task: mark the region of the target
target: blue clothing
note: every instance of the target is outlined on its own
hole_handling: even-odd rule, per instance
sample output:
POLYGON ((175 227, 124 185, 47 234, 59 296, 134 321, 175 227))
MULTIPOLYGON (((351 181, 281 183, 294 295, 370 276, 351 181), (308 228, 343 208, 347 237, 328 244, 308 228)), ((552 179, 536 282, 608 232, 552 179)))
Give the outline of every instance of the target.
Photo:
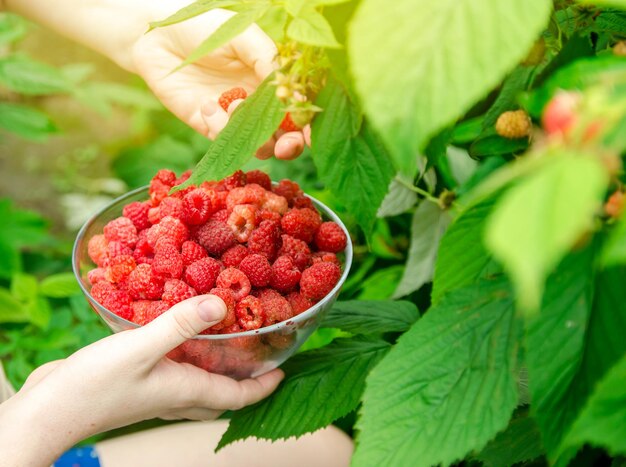
POLYGON ((53 465, 53 467, 100 467, 100 463, 98 458, 98 454, 93 446, 85 446, 73 448, 63 454, 53 465))

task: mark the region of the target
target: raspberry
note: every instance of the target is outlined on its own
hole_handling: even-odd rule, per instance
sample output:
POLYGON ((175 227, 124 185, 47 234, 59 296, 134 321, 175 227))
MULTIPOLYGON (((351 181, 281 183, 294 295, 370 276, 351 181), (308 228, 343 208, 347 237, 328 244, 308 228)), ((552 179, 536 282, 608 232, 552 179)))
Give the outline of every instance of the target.
POLYGON ((243 331, 258 329, 262 326, 265 319, 265 314, 260 300, 252 295, 249 295, 238 301, 235 310, 237 322, 243 331))
POLYGON ((287 112, 284 117, 280 124, 280 129, 284 130, 286 132, 299 131, 302 129, 296 125, 293 121, 289 112, 287 112))
POLYGON ((128 275, 136 268, 136 263, 132 255, 120 255, 112 258, 105 272, 105 278, 110 282, 116 283, 121 282, 128 277, 128 275))
POLYGON ((285 197, 290 204, 296 196, 304 194, 297 183, 287 179, 283 179, 275 186, 274 186, 272 191, 276 194, 285 197))
POLYGON ((256 184, 249 184, 242 187, 233 188, 228 194, 226 200, 226 205, 229 210, 232 210, 236 205, 249 204, 260 206, 265 202, 266 194, 265 189, 256 184))
POLYGON ((181 249, 181 254, 183 261, 184 266, 186 267, 195 262, 199 260, 208 256, 206 250, 200 245, 194 241, 189 240, 183 243, 181 249))
POLYGON ((108 254, 107 241, 104 236, 105 235, 99 234, 101 235, 95 235, 91 237, 88 243, 88 254, 91 259, 97 266, 101 267, 105 266, 108 261, 108 254))
POLYGON ((497 134, 508 139, 517 139, 527 137, 529 136, 532 128, 532 124, 529 115, 523 110, 518 110, 514 111, 508 111, 501 113, 496 122, 495 127, 497 134))
POLYGON ((604 209, 607 215, 611 217, 616 219, 620 217, 623 211, 624 205, 624 193, 618 190, 612 194, 604 205, 604 209))
POLYGON ((179 185, 183 183, 188 180, 191 176, 192 175, 192 171, 190 170, 186 170, 175 180, 174 185, 175 186, 179 185))
POLYGON ((309 299, 304 297, 300 292, 294 291, 287 295, 286 297, 292 308, 293 314, 294 316, 299 314, 307 310, 313 306, 315 302, 309 299))
POLYGON ((301 278, 302 274, 294 263, 292 257, 284 255, 277 258, 272 267, 272 274, 270 282, 271 287, 283 293, 289 292, 296 287, 301 278))
POLYGON ((154 272, 149 264, 139 264, 129 275, 126 281, 126 285, 127 291, 131 298, 136 300, 141 299, 148 299, 153 300, 160 299, 163 292, 164 282, 164 278, 160 275, 154 272))
POLYGON ((197 295, 196 291, 182 280, 172 279, 165 282, 163 295, 162 296, 162 300, 170 306, 170 307, 180 302, 195 296, 197 295))
POLYGON ((238 267, 241 262, 249 253, 247 248, 242 245, 236 245, 230 248, 221 255, 221 260, 225 267, 238 267))
POLYGON ((222 271, 218 276, 216 282, 217 287, 229 289, 231 290, 236 301, 238 301, 247 296, 251 290, 251 283, 247 276, 241 271, 235 268, 230 267, 222 271))
POLYGON ((221 183, 223 187, 227 192, 237 187, 241 187, 245 185, 247 181, 246 179, 246 175, 243 171, 239 170, 229 176, 225 178, 221 183))
POLYGON ((567 135, 575 125, 578 119, 576 113, 577 108, 580 102, 581 98, 579 94, 573 92, 559 91, 549 102, 544 109, 542 117, 542 124, 547 134, 552 135, 558 134, 563 135, 567 135))
POLYGON ((261 302, 265 317, 263 325, 268 326, 278 322, 284 321, 292 317, 293 315, 292 307, 284 296, 272 289, 263 289, 256 294, 256 296, 261 302))
POLYGON ((138 300, 131 303, 131 307, 133 311, 133 316, 132 321, 140 325, 144 325, 149 322, 148 317, 149 312, 152 301, 150 300, 138 300))
POLYGON ((198 242, 206 249, 208 253, 214 256, 219 256, 229 248, 236 244, 236 240, 232 231, 228 225, 222 222, 210 220, 198 230, 197 234, 196 234, 198 242))
POLYGON ((146 239, 151 247, 155 248, 158 240, 165 238, 171 239, 175 244, 179 246, 188 239, 189 235, 188 228, 183 224, 181 220, 170 216, 165 216, 159 223, 154 225, 148 229, 146 239))
POLYGON ((289 206, 286 198, 280 195, 270 192, 265 192, 265 199, 261 205, 261 208, 267 210, 277 213, 281 215, 287 212, 289 206))
POLYGON ((213 214, 210 219, 224 223, 226 223, 227 222, 230 215, 230 214, 228 210, 224 208, 225 209, 221 209, 213 214))
POLYGON ((179 219, 183 219, 183 202, 181 199, 170 197, 165 197, 161 202, 158 207, 158 220, 149 219, 153 224, 158 222, 166 216, 170 216, 179 219))
POLYGON ((294 263, 301 271, 305 269, 310 262, 311 252, 307 244, 303 241, 295 238, 289 235, 283 234, 281 237, 282 241, 282 245, 277 254, 280 256, 286 255, 291 257, 294 263))
POLYGON ((229 107, 232 102, 238 99, 245 99, 247 96, 247 92, 241 87, 236 87, 223 92, 220 96, 218 100, 219 105, 221 106, 223 110, 227 112, 229 107))
POLYGON ((324 251, 319 251, 311 254, 311 263, 314 264, 320 262, 330 262, 336 264, 337 266, 341 266, 341 264, 335 253, 324 251))
MULTIPOLYGON (((221 298, 224 302, 227 308, 227 311, 224 319, 217 324, 211 327, 207 331, 218 331, 223 330, 228 327, 236 324, 236 320, 235 309, 236 302, 230 289, 222 288, 212 288, 209 293, 217 296, 221 298)), ((201 334, 204 334, 206 331, 205 331, 201 334)))
POLYGON ((207 192, 201 189, 194 189, 185 195, 182 201, 183 213, 182 219, 188 224, 197 225, 204 224, 209 218, 213 212, 213 208, 211 198, 207 192))
POLYGON ((621 41, 617 42, 612 48, 613 54, 620 57, 626 57, 626 41, 621 41))
POLYGON ((286 349, 292 346, 296 336, 296 333, 290 332, 292 333, 281 334, 274 332, 265 335, 264 337, 266 342, 272 347, 282 350, 286 349))
POLYGON ((207 292, 215 286, 215 282, 222 269, 221 264, 215 259, 210 257, 206 257, 195 262, 188 266, 185 271, 185 281, 195 289, 198 293, 202 294, 207 292))
POLYGON ((165 312, 169 310, 170 306, 167 302, 160 300, 156 300, 151 303, 148 309, 148 316, 147 314, 148 321, 152 321, 165 312))
POLYGON ((171 170, 163 169, 158 171, 156 175, 152 179, 149 186, 149 193, 152 206, 156 206, 168 195, 169 191, 174 185, 176 182, 176 175, 171 170))
POLYGON ((109 242, 114 241, 118 241, 127 246, 132 248, 136 244, 138 236, 136 228, 131 220, 125 217, 118 217, 105 225, 103 230, 105 239, 109 242))
POLYGON ((253 287, 264 287, 268 285, 270 281, 272 272, 271 266, 266 257, 260 254, 250 254, 241 261, 239 268, 248 278, 253 287))
POLYGON ((257 217, 259 221, 266 220, 270 220, 275 222, 280 223, 281 215, 277 212, 265 209, 261 209, 257 214, 257 217))
POLYGON ((243 204, 234 206, 233 210, 228 219, 227 223, 238 241, 243 243, 247 241, 252 231, 256 225, 256 214, 257 208, 251 204, 243 204))
POLYGON ((109 262, 113 258, 124 255, 133 255, 133 249, 127 246, 119 241, 109 241, 107 247, 107 254, 109 262))
POLYGON ((347 244, 347 236, 341 227, 334 222, 323 222, 315 235, 315 243, 319 250, 336 253, 344 250, 347 244))
POLYGON ((151 264, 153 260, 154 254, 154 250, 149 244, 147 240, 147 234, 148 230, 143 230, 145 231, 140 232, 139 238, 133 252, 133 256, 137 264, 142 264, 144 263, 151 264))
POLYGON ((131 306, 131 300, 129 296, 125 291, 117 289, 114 285, 108 282, 97 282, 91 289, 91 294, 97 302, 99 302, 102 306, 123 319, 131 319, 133 314, 131 306))
POLYGON ((150 208, 150 204, 147 202, 142 202, 136 201, 126 205, 123 209, 123 216, 130 219, 135 226, 138 232, 151 226, 151 224, 148 218, 148 211, 150 208))
POLYGON ((338 281, 341 275, 341 271, 340 267, 333 263, 329 262, 319 262, 314 264, 303 272, 300 282, 300 286, 301 294, 306 298, 317 301, 323 298, 331 291, 338 281))
POLYGON ((281 219, 281 226, 284 232, 309 244, 313 239, 317 230, 321 224, 321 219, 319 214, 314 210, 307 208, 298 209, 297 207, 287 212, 281 219))
POLYGON ((105 273, 105 269, 103 268, 97 268, 90 270, 87 275, 89 281, 91 285, 93 285, 97 283, 102 281, 106 281, 105 273))
POLYGON ((260 253, 267 257, 269 261, 273 261, 276 256, 276 253, 280 245, 280 230, 279 223, 271 220, 264 220, 259 224, 258 228, 252 231, 247 243, 249 251, 252 253, 260 253))
POLYGON ((300 195, 295 197, 294 197, 292 201, 292 207, 297 208, 304 208, 315 209, 315 207, 311 199, 308 197, 304 195, 300 195))
POLYGON ((270 191, 272 186, 270 177, 265 173, 257 169, 246 172, 246 176, 247 184, 256 184, 262 187, 266 190, 270 191))
POLYGON ((182 275, 184 266, 182 256, 174 243, 165 240, 158 243, 151 267, 155 273, 175 279, 179 279, 182 275))

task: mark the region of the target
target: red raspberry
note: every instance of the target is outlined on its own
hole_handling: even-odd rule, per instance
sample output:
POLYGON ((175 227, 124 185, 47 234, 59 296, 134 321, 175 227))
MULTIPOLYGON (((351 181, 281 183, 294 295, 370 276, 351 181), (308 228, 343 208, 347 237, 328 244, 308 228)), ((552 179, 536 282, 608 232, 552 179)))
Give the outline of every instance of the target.
POLYGON ((196 291, 182 280, 172 279, 165 282, 162 300, 170 306, 170 307, 180 302, 195 296, 197 295, 196 291))
POLYGON ((87 275, 89 281, 91 285, 93 285, 97 283, 102 281, 106 281, 105 272, 105 268, 99 268, 99 267, 89 271, 87 275))
POLYGON ((264 335, 264 338, 268 345, 277 349, 283 350, 288 348, 292 346, 293 342, 295 341, 296 333, 293 332, 289 333, 281 334, 274 332, 264 335))
POLYGON ((238 323, 243 331, 258 329, 262 326, 265 319, 265 314, 260 300, 252 295, 248 295, 239 301, 236 306, 235 311, 238 323))
POLYGON ((314 210, 307 208, 297 209, 299 208, 294 208, 286 213, 281 220, 281 226, 284 232, 309 244, 313 239, 322 222, 319 214, 314 210))
POLYGON ((127 205, 123 209, 123 216, 130 219, 133 223, 138 231, 145 229, 150 227, 152 225, 148 219, 148 210, 151 208, 150 203, 144 202, 135 201, 127 205))
POLYGON ((347 237, 342 228, 334 222, 323 222, 315 235, 315 243, 319 250, 335 253, 342 251, 345 249, 347 242, 347 237))
POLYGON ((154 257, 151 267, 155 273, 174 279, 179 279, 182 275, 184 266, 182 256, 179 252, 175 244, 167 240, 160 241, 157 245, 154 257))
POLYGON ((624 209, 624 193, 618 189, 613 193, 611 195, 607 201, 604 206, 604 210, 607 215, 613 218, 618 219, 621 215, 624 209))
POLYGON ((337 266, 341 266, 341 264, 335 253, 328 252, 324 251, 319 251, 312 254, 311 259, 311 263, 314 264, 320 262, 330 262, 336 264, 337 266))
POLYGON ((136 300, 143 299, 155 300, 160 299, 163 293, 164 283, 164 278, 160 275, 154 272, 149 264, 139 264, 129 275, 126 282, 127 291, 131 298, 136 300))
POLYGON ((236 205, 249 204, 260 206, 264 203, 266 196, 266 190, 257 184, 249 184, 242 187, 233 188, 227 195, 226 202, 227 209, 232 210, 236 205))
POLYGON ((151 303, 148 310, 148 321, 152 321, 165 312, 168 311, 171 306, 167 302, 160 300, 156 300, 151 303))
POLYGON ((213 208, 211 198, 207 192, 199 188, 191 191, 185 195, 182 201, 183 211, 183 215, 182 219, 189 224, 196 225, 205 224, 213 212, 213 208))
POLYGON ((88 243, 88 254, 91 259, 97 266, 101 267, 105 266, 108 262, 108 243, 104 236, 105 235, 95 235, 91 237, 88 243))
POLYGON ((566 91, 559 91, 548 103, 543 111, 542 122, 544 128, 547 134, 551 135, 558 134, 566 136, 576 124, 578 120, 577 112, 581 99, 580 94, 566 91))
POLYGON ((168 238, 174 241, 176 245, 180 246, 183 242, 187 240, 189 236, 188 228, 183 224, 181 220, 170 216, 165 216, 159 223, 152 226, 148 230, 146 238, 150 246, 155 248, 158 240, 165 238, 168 238))
POLYGON ((174 185, 174 186, 179 185, 183 183, 188 180, 191 176, 192 172, 191 170, 186 170, 175 180, 174 185))
POLYGON ((242 245, 235 245, 224 252, 221 257, 221 260, 225 267, 238 267, 241 262, 249 253, 248 249, 242 245))
POLYGON ((247 97, 247 93, 244 88, 240 87, 236 87, 223 92, 220 96, 218 100, 219 105, 221 106, 223 110, 227 112, 229 107, 232 102, 238 99, 244 99, 247 97))
POLYGON ((143 230, 145 231, 140 232, 139 238, 133 252, 133 256, 137 264, 142 264, 144 263, 151 264, 153 260, 154 254, 154 250, 149 244, 147 240, 147 234, 148 230, 143 230))
POLYGON ((251 287, 250 279, 241 271, 235 268, 230 267, 222 271, 218 276, 216 282, 217 287, 222 288, 231 289, 234 299, 238 301, 245 297, 250 293, 251 287))
POLYGON ((272 191, 276 194, 285 197, 290 205, 296 196, 304 194, 297 183, 287 179, 283 179, 275 186, 274 186, 272 191))
POLYGON ((117 289, 114 285, 108 282, 97 282, 91 289, 91 294, 97 302, 98 302, 105 308, 120 317, 128 320, 132 319, 132 315, 131 300, 129 296, 125 291, 117 289))
POLYGON ((171 197, 165 197, 161 202, 158 207, 158 220, 149 219, 153 224, 158 222, 167 216, 170 216, 182 220, 183 216, 183 203, 182 199, 171 197))
MULTIPOLYGON (((218 331, 223 330, 228 327, 236 324, 236 320, 235 309, 236 302, 230 289, 222 288, 212 288, 209 293, 217 296, 223 300, 227 308, 226 314, 223 320, 208 329, 209 333, 213 331, 218 331)), ((206 331, 202 333, 203 335, 206 331)))
POLYGON ((266 190, 270 191, 272 186, 270 176, 260 170, 255 170, 257 169, 246 172, 246 176, 247 184, 256 184, 262 187, 266 190))
POLYGON ((128 276, 136 267, 136 263, 132 255, 120 255, 112 258, 105 272, 105 278, 110 282, 116 283, 125 280, 128 276))
POLYGON ((227 222, 230 215, 230 214, 228 210, 224 208, 225 209, 221 209, 213 214, 210 219, 224 223, 226 223, 227 222))
POLYGON ((292 207, 297 208, 304 208, 315 209, 315 207, 311 199, 308 197, 304 195, 300 195, 293 198, 292 203, 292 207))
POLYGON ((244 172, 239 170, 227 177, 221 182, 222 187, 227 191, 229 191, 237 187, 241 187, 245 185, 247 181, 246 176, 244 172))
POLYGON ((210 257, 206 257, 195 262, 188 266, 185 271, 185 281, 195 289, 198 293, 202 294, 207 292, 215 286, 215 282, 222 269, 220 262, 215 259, 210 257))
POLYGON ((295 238, 289 235, 283 234, 281 237, 282 241, 282 245, 278 252, 278 256, 286 255, 291 257, 300 271, 304 270, 308 265, 311 258, 311 252, 307 244, 303 241, 295 238))
POLYGON ((197 241, 213 256, 219 256, 225 251, 236 244, 236 240, 232 231, 228 225, 222 222, 210 220, 197 231, 197 241))
POLYGON ((152 300, 138 300, 131 303, 131 307, 133 311, 133 316, 132 321, 140 325, 144 325, 148 322, 148 315, 152 300))
POLYGON ((294 291, 287 295, 287 299, 291 306, 294 316, 299 314, 307 310, 312 307, 316 303, 311 300, 304 297, 300 292, 294 291))
POLYGON ((265 192, 265 201, 262 203, 261 208, 267 210, 272 211, 281 215, 287 212, 289 206, 286 198, 280 195, 270 192, 265 192))
POLYGON ((257 214, 257 217, 259 221, 266 220, 270 220, 275 222, 280 223, 281 216, 282 215, 277 212, 265 209, 261 209, 257 214))
POLYGON ((257 223, 256 218, 257 207, 251 204, 243 204, 234 206, 233 210, 228 219, 227 223, 238 241, 242 243, 246 242, 257 223))
POLYGON ((333 263, 329 262, 320 262, 314 264, 303 272, 300 282, 300 286, 301 294, 306 298, 317 301, 326 296, 333 288, 339 280, 341 273, 340 267, 333 263))
POLYGON ((284 117, 280 124, 280 129, 284 130, 286 132, 300 131, 302 129, 296 125, 293 121, 289 112, 287 112, 284 117))
POLYGON ((174 172, 166 169, 163 169, 158 171, 156 175, 152 179, 149 186, 149 193, 152 206, 157 206, 167 195, 176 182, 176 176, 174 172))
POLYGON ((272 273, 272 269, 270 264, 266 257, 260 254, 250 254, 241 261, 239 268, 248 278, 253 287, 264 287, 268 285, 270 281, 272 273))
POLYGON ((296 287, 301 278, 302 274, 295 264, 290 256, 279 256, 272 266, 272 274, 270 282, 271 287, 272 287, 280 292, 285 293, 289 292, 296 287))
POLYGON ((276 291, 271 289, 264 289, 257 292, 256 296, 261 302, 265 317, 263 325, 267 326, 284 321, 292 317, 293 315, 292 307, 285 297, 276 291))
POLYGON ((109 261, 113 258, 124 255, 133 255, 133 249, 123 243, 119 241, 109 241, 107 247, 107 254, 109 261))
POLYGON ((104 232, 104 238, 109 242, 114 241, 118 241, 131 248, 135 246, 138 237, 137 230, 132 221, 125 217, 118 217, 105 225, 103 230, 104 232))
POLYGON ((183 243, 181 249, 181 254, 183 261, 184 266, 186 267, 195 262, 199 260, 208 256, 206 250, 200 245, 194 241, 189 240, 183 243))
POLYGON ((276 253, 280 245, 280 230, 279 223, 271 220, 264 220, 259 224, 258 228, 252 231, 247 243, 249 251, 252 253, 260 253, 267 257, 269 261, 273 261, 276 256, 276 253))

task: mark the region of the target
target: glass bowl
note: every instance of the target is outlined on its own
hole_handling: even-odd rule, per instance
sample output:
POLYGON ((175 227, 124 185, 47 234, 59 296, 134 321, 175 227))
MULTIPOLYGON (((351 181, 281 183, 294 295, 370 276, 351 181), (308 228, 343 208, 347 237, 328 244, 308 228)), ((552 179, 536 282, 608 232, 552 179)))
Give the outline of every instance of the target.
MULTIPOLYGON (((260 329, 230 334, 199 335, 183 344, 168 354, 169 358, 177 361, 190 363, 211 372, 228 376, 239 380, 260 375, 279 366, 297 350, 319 325, 324 314, 332 307, 347 276, 351 265, 353 253, 351 242, 348 240, 344 255, 342 276, 330 293, 308 310, 285 321, 260 329)), ((87 278, 87 272, 95 267, 88 254, 88 242, 91 237, 102 232, 104 227, 109 221, 122 215, 122 210, 125 205, 134 201, 145 201, 148 197, 148 186, 130 192, 118 198, 87 221, 79 231, 73 248, 72 265, 82 291, 91 306, 114 332, 138 328, 139 325, 118 316, 104 307, 94 299, 90 293, 90 284, 87 278)), ((321 202, 310 196, 309 197, 324 219, 334 221, 343 229, 349 240, 350 236, 345 226, 336 214, 321 202)))

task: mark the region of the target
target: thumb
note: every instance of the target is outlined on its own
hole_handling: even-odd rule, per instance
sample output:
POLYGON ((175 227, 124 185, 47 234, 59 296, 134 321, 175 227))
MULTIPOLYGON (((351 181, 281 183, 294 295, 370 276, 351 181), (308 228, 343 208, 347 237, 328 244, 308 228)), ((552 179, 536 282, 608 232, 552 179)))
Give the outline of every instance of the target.
POLYGON ((156 319, 136 331, 142 333, 137 341, 150 355, 154 355, 154 360, 157 361, 174 348, 197 335, 204 330, 218 323, 226 316, 226 306, 221 298, 213 295, 202 295, 185 300, 175 305, 156 319))

